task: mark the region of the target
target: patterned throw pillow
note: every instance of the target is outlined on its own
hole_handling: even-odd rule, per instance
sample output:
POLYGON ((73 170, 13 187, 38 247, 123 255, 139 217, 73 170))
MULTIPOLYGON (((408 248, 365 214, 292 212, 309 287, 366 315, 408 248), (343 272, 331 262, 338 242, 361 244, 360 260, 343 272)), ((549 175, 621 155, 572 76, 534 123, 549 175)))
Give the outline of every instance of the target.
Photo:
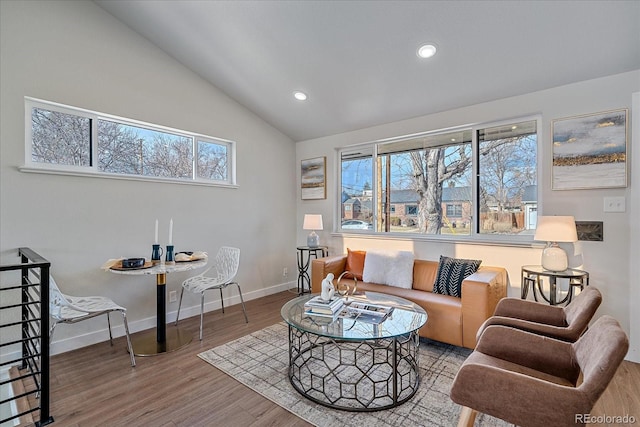
POLYGON ((458 259, 440 256, 439 264, 436 279, 433 288, 433 292, 446 295, 454 296, 460 298, 462 283, 464 279, 477 271, 482 261, 480 260, 458 259))

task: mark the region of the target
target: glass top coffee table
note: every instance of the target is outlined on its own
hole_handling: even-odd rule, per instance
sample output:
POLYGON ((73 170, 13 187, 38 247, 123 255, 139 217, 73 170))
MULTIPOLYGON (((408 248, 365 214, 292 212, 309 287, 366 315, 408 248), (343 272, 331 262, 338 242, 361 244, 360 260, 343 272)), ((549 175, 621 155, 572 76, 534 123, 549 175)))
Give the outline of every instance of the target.
POLYGON ((316 295, 305 295, 287 302, 281 309, 282 317, 289 325, 289 378, 293 387, 304 396, 315 402, 333 408, 354 411, 373 411, 386 409, 400 405, 410 399, 416 392, 420 381, 418 365, 419 338, 418 331, 427 321, 427 313, 419 306, 405 299, 380 293, 367 292, 363 295, 350 297, 345 301, 366 301, 373 304, 393 307, 393 311, 380 323, 372 323, 356 317, 339 317, 335 319, 310 316, 305 313, 304 303, 316 295))

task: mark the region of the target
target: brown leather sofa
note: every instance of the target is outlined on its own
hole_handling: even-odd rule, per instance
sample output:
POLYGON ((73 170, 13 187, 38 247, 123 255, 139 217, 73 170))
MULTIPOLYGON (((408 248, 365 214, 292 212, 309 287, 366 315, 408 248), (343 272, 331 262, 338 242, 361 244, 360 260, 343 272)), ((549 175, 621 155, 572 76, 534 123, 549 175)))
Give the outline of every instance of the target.
MULTIPOLYGON (((438 262, 434 261, 414 259, 412 290, 379 284, 357 281, 357 291, 369 291, 390 294, 407 299, 421 306, 428 313, 428 321, 419 331, 420 336, 447 343, 472 349, 476 346, 476 334, 481 325, 492 315, 499 300, 507 296, 507 273, 504 268, 481 266, 477 272, 467 277, 462 283, 462 298, 438 294, 432 292, 438 269, 438 262)), ((328 273, 333 273, 336 279, 345 271, 347 258, 345 255, 331 256, 312 260, 312 293, 321 292, 321 283, 328 273)), ((342 278, 341 283, 353 284, 353 280, 342 278)))

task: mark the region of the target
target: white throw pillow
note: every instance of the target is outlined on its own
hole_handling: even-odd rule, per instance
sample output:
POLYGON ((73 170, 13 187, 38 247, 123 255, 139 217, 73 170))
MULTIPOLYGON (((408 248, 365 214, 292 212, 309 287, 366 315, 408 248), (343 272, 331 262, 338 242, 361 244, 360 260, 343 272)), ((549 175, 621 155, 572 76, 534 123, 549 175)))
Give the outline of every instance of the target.
POLYGON ((412 289, 414 256, 412 252, 408 251, 374 251, 368 250, 366 253, 363 272, 363 281, 373 283, 389 285, 408 289, 412 289))

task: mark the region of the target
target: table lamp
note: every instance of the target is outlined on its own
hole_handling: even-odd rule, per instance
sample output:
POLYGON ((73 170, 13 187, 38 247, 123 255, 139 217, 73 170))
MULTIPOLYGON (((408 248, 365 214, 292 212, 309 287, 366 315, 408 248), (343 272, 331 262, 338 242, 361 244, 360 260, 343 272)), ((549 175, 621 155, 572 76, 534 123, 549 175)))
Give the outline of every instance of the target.
POLYGON ((544 269, 551 271, 565 271, 568 267, 568 260, 566 252, 558 246, 557 242, 575 242, 578 240, 575 222, 573 216, 542 216, 538 218, 536 231, 534 236, 534 240, 539 241, 546 241, 547 245, 543 251, 541 260, 541 264, 544 269))
POLYGON ((311 232, 307 238, 307 246, 312 247, 319 247, 319 236, 315 232, 315 230, 323 230, 323 223, 321 214, 305 214, 304 218, 303 227, 304 230, 311 230, 311 232))

